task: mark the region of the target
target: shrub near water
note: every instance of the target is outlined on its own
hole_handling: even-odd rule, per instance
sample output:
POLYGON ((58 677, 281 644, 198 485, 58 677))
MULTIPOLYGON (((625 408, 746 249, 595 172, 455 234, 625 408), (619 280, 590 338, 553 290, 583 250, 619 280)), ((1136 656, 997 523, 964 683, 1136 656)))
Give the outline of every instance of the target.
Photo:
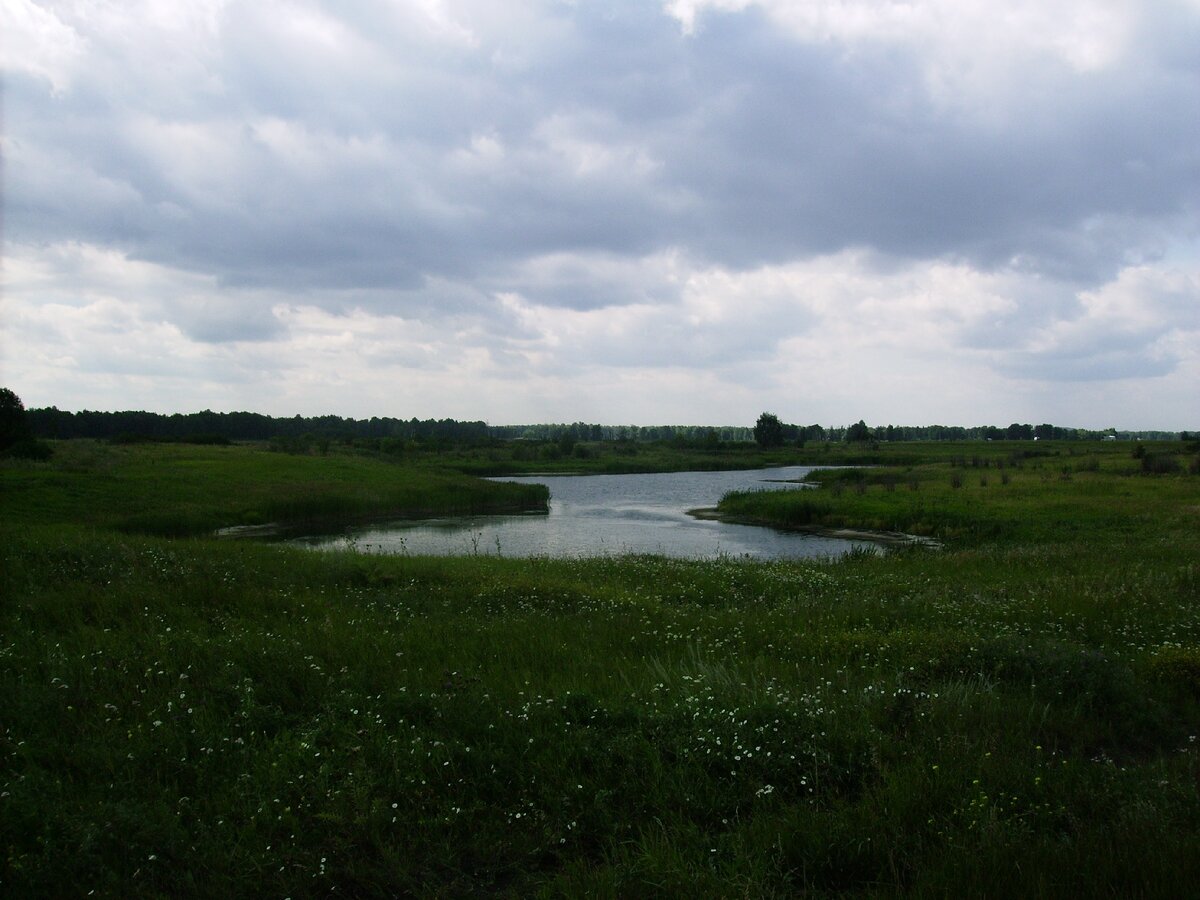
MULTIPOLYGON (((304 896, 612 895, 982 894, 1185 895, 1200 875, 1197 708, 1187 686, 1188 656, 1200 643, 1195 577, 1197 489, 1183 476, 1112 475, 1105 467, 1067 482, 1022 469, 1004 503, 986 504, 974 479, 956 493, 972 496, 978 517, 995 513, 1002 539, 824 564, 620 557, 592 560, 385 558, 203 540, 171 541, 49 522, 46 510, 0 532, 0 835, 5 895, 304 896), (1105 515, 1101 497, 1125 490, 1121 516, 1105 515)), ((831 508, 912 494, 872 484, 863 496, 847 491, 831 508)), ((952 494, 942 470, 922 481, 921 495, 952 494)), ((103 470, 95 465, 57 483, 64 493, 103 470)), ((107 520, 121 521, 120 478, 114 479, 107 520)))

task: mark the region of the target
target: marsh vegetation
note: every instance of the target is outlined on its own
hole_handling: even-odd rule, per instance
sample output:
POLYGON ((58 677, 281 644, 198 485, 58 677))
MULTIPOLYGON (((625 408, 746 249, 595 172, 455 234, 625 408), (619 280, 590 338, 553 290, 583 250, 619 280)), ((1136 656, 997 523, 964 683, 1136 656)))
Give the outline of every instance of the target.
POLYGON ((336 513, 541 503, 537 493, 513 492, 416 458, 396 463, 339 452, 301 457, 244 446, 63 444, 49 460, 0 463, 5 518, 0 526, 0 886, 7 895, 440 896, 924 894, 1185 895, 1200 878, 1200 478, 1188 472, 1195 451, 1177 443, 1145 448, 1179 465, 1148 472, 1125 444, 1025 445, 899 445, 879 451, 873 468, 820 472, 817 491, 728 496, 725 511, 772 524, 877 527, 938 536, 945 549, 850 555, 835 562, 686 561, 639 555, 567 560, 329 554, 207 537, 216 526, 336 513))

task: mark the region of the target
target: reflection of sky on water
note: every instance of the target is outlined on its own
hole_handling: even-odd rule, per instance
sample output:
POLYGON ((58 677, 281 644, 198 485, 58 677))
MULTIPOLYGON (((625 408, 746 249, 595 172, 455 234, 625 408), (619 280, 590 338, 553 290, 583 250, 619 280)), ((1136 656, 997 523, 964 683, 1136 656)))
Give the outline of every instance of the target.
POLYGON ((552 495, 549 515, 498 516, 390 522, 352 528, 339 535, 297 539, 319 549, 355 546, 361 551, 395 554, 540 556, 567 557, 648 553, 677 557, 706 558, 722 555, 767 558, 806 558, 837 555, 855 546, 870 544, 697 519, 686 514, 689 509, 714 506, 728 490, 803 489, 774 481, 800 478, 811 469, 799 466, 748 471, 664 473, 660 474, 514 477, 501 480, 547 484, 552 495))

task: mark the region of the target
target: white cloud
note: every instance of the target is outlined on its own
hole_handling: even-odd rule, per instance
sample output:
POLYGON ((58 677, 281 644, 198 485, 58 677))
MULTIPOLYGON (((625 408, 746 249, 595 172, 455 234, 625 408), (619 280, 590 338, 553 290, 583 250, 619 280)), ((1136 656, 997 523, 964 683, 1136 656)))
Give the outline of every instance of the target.
MULTIPOLYGON (((1109 418, 1105 401, 1135 362, 1155 375, 1160 408, 1183 415, 1192 401, 1188 376, 1200 362, 1200 274, 1131 267, 1099 290, 1083 292, 1042 326, 1017 332, 1007 347, 973 346, 962 335, 1020 313, 1023 298, 1036 295, 1019 272, 986 273, 958 263, 890 261, 859 250, 745 272, 706 265, 674 253, 635 261, 556 257, 542 260, 522 274, 531 283, 539 271, 551 282, 608 266, 614 282, 662 284, 663 299, 577 308, 506 292, 493 305, 411 316, 390 313, 386 303, 362 304, 342 296, 343 311, 321 290, 299 302, 283 293, 217 288, 210 278, 126 258, 103 248, 73 245, 16 248, 6 272, 6 378, 28 392, 31 405, 56 402, 61 395, 121 398, 103 405, 171 409, 188 400, 192 406, 289 412, 482 418, 497 422, 563 418, 632 422, 742 422, 755 407, 772 408, 789 420, 834 424, 862 417, 874 422, 1042 420, 1065 393, 1080 399, 1061 422, 1101 427, 1109 418), (1106 386, 1089 389, 1081 378, 1102 379, 1106 386), (1058 392, 1046 395, 1045 379, 1059 383, 1058 392), (246 318, 266 314, 262 328, 246 318)), ((1164 426, 1145 405, 1126 410, 1130 427, 1164 426)))
POLYGON ((1195 360, 1200 342, 1200 272, 1165 271, 1144 266, 1127 268, 1116 279, 1097 290, 1080 293, 1078 314, 1053 322, 1033 335, 1020 352, 1005 357, 999 365, 1017 374, 1060 380, 1108 381, 1174 373, 1185 360, 1195 360))
MULTIPOLYGON (((1145 7, 1127 0, 1020 0, 999 4, 975 0, 906 0, 900 3, 859 0, 672 0, 665 7, 688 36, 704 29, 709 13, 760 13, 799 43, 834 47, 850 64, 872 53, 900 52, 910 57, 921 78, 916 94, 909 93, 896 100, 902 105, 930 103, 940 112, 992 129, 1030 115, 1030 106, 1043 106, 1061 91, 1070 76, 1099 75, 1129 60, 1141 20, 1147 18, 1145 7)), ((724 23, 713 17, 712 29, 720 29, 724 23)))
MULTIPOLYGON (((1185 412, 1195 357, 1200 155, 1192 112, 1200 102, 1200 9, 1180 3, 1040 3, 692 0, 574 4, 242 2, 15 3, 2 7, 6 34, 5 379, 31 386, 33 403, 199 407, 534 420, 746 421, 764 407, 799 421, 1048 420, 1039 410, 1072 397, 1064 424, 1110 424, 1126 386, 1152 381, 1163 415, 1185 412)), ((1153 418, 1160 408, 1128 400, 1124 416, 1153 418)))
POLYGON ((85 43, 82 37, 53 10, 28 0, 12 0, 0 6, 0 53, 6 70, 24 73, 47 81, 55 95, 60 95, 69 87, 85 43))
POLYGON ((864 42, 919 46, 932 66, 961 65, 974 57, 1007 58, 1010 66, 1032 52, 1057 56, 1079 71, 1097 70, 1118 60, 1126 49, 1138 6, 1128 0, 1063 0, 1050 4, 1033 0, 1016 0, 1000 5, 979 0, 912 0, 908 2, 880 2, 876 0, 670 0, 665 8, 689 35, 702 25, 706 10, 740 13, 755 7, 800 40, 836 42, 847 47, 864 42))

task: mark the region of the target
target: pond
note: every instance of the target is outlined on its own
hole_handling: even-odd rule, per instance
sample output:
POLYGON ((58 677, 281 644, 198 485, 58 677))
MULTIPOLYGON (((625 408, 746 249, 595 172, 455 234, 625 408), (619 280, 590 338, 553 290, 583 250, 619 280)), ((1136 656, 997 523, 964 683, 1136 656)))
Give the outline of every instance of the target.
POLYGON ((643 553, 685 558, 746 557, 769 559, 790 559, 838 556, 856 547, 876 549, 871 543, 699 519, 687 514, 690 509, 714 506, 727 491, 778 488, 800 490, 809 489, 787 481, 802 478, 813 467, 795 466, 755 470, 617 475, 503 477, 495 480, 546 484, 551 494, 549 514, 388 521, 350 527, 338 533, 292 538, 292 542, 320 549, 357 548, 361 552, 422 555, 498 555, 516 557, 580 557, 643 553))

